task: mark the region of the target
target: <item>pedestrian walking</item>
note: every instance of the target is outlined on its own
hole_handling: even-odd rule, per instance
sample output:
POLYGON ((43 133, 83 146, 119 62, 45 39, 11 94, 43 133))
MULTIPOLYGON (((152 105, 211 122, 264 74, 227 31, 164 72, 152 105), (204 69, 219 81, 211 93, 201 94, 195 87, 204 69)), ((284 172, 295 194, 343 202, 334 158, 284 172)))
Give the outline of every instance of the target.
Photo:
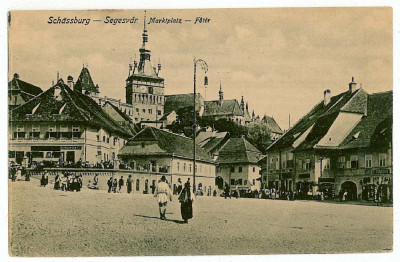
POLYGON ((20 167, 18 167, 18 169, 16 173, 16 179, 17 181, 21 181, 22 179, 22 168, 20 167))
POLYGON ((228 183, 226 182, 225 181, 224 194, 225 199, 228 197, 232 198, 231 197, 230 192, 230 188, 228 183))
POLYGON ((166 184, 166 180, 165 176, 162 176, 161 180, 159 182, 155 191, 154 196, 158 198, 157 199, 159 207, 160 219, 165 220, 166 218, 165 213, 166 215, 166 209, 168 201, 168 200, 172 201, 172 194, 171 189, 167 183, 166 184))
POLYGON ((111 176, 110 178, 107 182, 108 188, 108 193, 110 193, 112 189, 113 184, 113 180, 111 176))
POLYGON ((112 185, 112 189, 114 193, 116 193, 118 182, 116 178, 115 178, 112 185))
POLYGON ((182 190, 182 183, 180 178, 178 178, 178 185, 176 191, 177 195, 178 193, 179 195, 182 190))
POLYGON ((184 223, 188 223, 188 220, 192 218, 193 218, 193 211, 192 204, 194 199, 193 198, 190 188, 190 183, 189 179, 188 179, 180 193, 178 199, 181 204, 181 215, 184 222, 184 223))
POLYGON ((127 181, 127 192, 129 195, 132 191, 132 188, 133 180, 131 175, 129 175, 127 181))
POLYGON ((48 184, 48 173, 46 170, 42 175, 40 182, 40 185, 44 187, 48 184))
POLYGON ((240 193, 238 183, 237 181, 235 190, 236 194, 236 198, 237 200, 240 196, 240 193))
POLYGON ((57 174, 55 178, 54 189, 57 190, 60 188, 60 184, 61 180, 59 174, 57 174))
POLYGON ((118 182, 118 193, 121 193, 121 189, 124 185, 124 180, 122 175, 118 182))
POLYGON ((25 167, 23 167, 22 170, 22 176, 25 176, 25 181, 30 181, 30 173, 28 172, 27 171, 25 167))

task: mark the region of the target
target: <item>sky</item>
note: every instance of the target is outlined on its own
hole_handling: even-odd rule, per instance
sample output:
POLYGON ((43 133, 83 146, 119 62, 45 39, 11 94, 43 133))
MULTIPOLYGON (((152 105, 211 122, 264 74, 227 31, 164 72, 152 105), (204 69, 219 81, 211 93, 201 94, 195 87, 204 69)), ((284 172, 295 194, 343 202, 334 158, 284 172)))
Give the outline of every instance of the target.
MULTIPOLYGON (((392 8, 289 8, 233 9, 165 10, 147 10, 147 23, 150 18, 179 18, 192 21, 179 24, 146 24, 149 40, 146 46, 151 50, 153 62, 162 64, 161 77, 165 78, 165 94, 193 93, 193 58, 201 58, 207 62, 209 84, 206 90, 202 84, 204 73, 198 70, 198 89, 207 100, 217 99, 220 82, 226 99, 243 99, 249 103, 250 113, 254 108, 256 115, 272 115, 283 130, 289 128, 289 113, 292 125, 323 99, 323 90, 330 89, 333 96, 347 90, 351 77, 369 93, 393 90, 393 51, 392 8), (210 18, 209 23, 194 23, 196 17, 210 18)), ((83 64, 87 65, 95 84, 99 84, 101 95, 125 101, 125 80, 128 75, 128 64, 138 56, 142 40, 144 10, 103 11, 12 11, 9 27, 9 80, 15 72, 20 75, 20 79, 38 86, 46 91, 56 79, 57 70, 65 81, 69 74, 77 80, 83 64), (64 18, 91 18, 89 25, 76 24, 48 24, 50 16, 64 18), (104 24, 106 16, 113 18, 139 18, 135 24, 104 24)))

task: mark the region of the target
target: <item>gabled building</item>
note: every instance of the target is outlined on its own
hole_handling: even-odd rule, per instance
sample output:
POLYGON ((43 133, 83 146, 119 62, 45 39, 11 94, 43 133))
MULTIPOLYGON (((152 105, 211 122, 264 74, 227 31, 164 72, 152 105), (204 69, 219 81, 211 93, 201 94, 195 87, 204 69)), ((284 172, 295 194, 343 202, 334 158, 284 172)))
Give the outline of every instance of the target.
MULTIPOLYGON (((209 155, 215 159, 218 157, 218 153, 219 151, 229 139, 229 135, 228 132, 218 132, 214 130, 207 130, 207 129, 201 131, 197 133, 196 139, 196 143, 204 149, 209 155)), ((212 128, 207 128, 210 129, 212 128)))
POLYGON ((278 139, 283 133, 282 129, 280 127, 277 123, 274 118, 266 115, 265 114, 261 121, 267 124, 268 128, 271 132, 271 137, 272 141, 274 141, 278 139))
POLYGON ((129 116, 125 113, 121 111, 118 107, 112 104, 111 102, 107 101, 102 105, 102 109, 116 122, 133 136, 138 132, 140 131, 140 128, 135 124, 133 122, 129 116))
MULTIPOLYGON (((193 100, 193 93, 189 93, 187 94, 179 94, 169 95, 165 96, 165 101, 164 110, 165 114, 169 114, 170 112, 174 111, 177 113, 180 109, 189 108, 193 108, 194 101, 193 100)), ((197 111, 200 116, 202 116, 204 112, 204 100, 201 94, 197 92, 196 97, 196 113, 197 111)))
POLYGON ((20 79, 19 74, 15 73, 12 80, 8 83, 8 106, 10 110, 16 107, 25 103, 36 96, 42 93, 43 92, 41 88, 21 80, 20 79))
MULTIPOLYGON (((150 183, 154 185, 164 174, 167 178, 169 183, 176 189, 179 178, 184 184, 189 177, 193 184, 193 140, 184 136, 152 127, 146 127, 128 142, 119 152, 119 157, 133 170, 142 172, 141 180, 147 180, 147 190, 150 183)), ((216 164, 210 156, 200 147, 196 147, 196 189, 206 194, 211 195, 215 188, 215 170, 216 164)))
POLYGON ((229 184, 231 188, 237 185, 241 188, 256 190, 260 190, 260 168, 258 165, 258 161, 263 157, 262 153, 243 137, 239 138, 232 138, 228 140, 223 147, 219 150, 217 162, 218 162, 216 183, 219 189, 222 189, 225 183, 229 184))
POLYGON ((263 182, 266 187, 277 187, 283 190, 297 190, 301 196, 311 189, 314 193, 318 190, 325 192, 326 196, 336 196, 346 191, 349 199, 371 199, 375 187, 379 187, 387 199, 391 197, 390 189, 392 178, 392 144, 391 139, 392 113, 392 92, 369 94, 361 88, 357 89, 353 78, 347 91, 332 97, 330 90, 324 91, 324 99, 268 148, 268 164, 263 170, 263 182))
POLYGON ((79 161, 93 164, 107 161, 114 162, 117 158, 117 153, 131 135, 131 133, 117 123, 93 100, 89 97, 71 89, 60 79, 54 86, 22 105, 12 110, 9 116, 9 158, 20 163, 23 161, 28 162, 37 161, 70 162, 74 163, 79 161))

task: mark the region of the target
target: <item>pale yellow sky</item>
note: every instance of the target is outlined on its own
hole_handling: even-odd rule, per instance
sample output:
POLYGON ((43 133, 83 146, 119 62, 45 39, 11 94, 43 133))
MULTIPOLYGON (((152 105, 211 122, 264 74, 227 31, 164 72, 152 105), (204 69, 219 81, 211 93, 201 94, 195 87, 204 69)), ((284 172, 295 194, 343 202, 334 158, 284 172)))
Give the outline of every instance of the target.
MULTIPOLYGON (((204 59, 209 64, 207 99, 217 99, 220 79, 226 99, 244 97, 250 108, 260 115, 266 114, 274 117, 282 128, 288 128, 288 114, 291 114, 292 124, 307 112, 323 98, 323 91, 330 88, 333 96, 347 89, 352 76, 370 93, 393 90, 393 57, 392 8, 273 8, 267 9, 214 9, 192 10, 147 10, 147 17, 189 19, 193 21, 180 24, 147 24, 149 39, 148 46, 152 52, 152 62, 160 59, 163 66, 160 76, 165 78, 167 94, 193 92, 193 56, 204 59), (211 18, 210 23, 192 24, 197 16, 211 18)), ((35 84, 46 90, 55 79, 57 70, 65 81, 68 74, 77 79, 83 63, 87 64, 95 83, 99 84, 102 95, 125 100, 125 85, 130 57, 134 58, 141 44, 141 35, 143 27, 143 10, 105 11, 16 11, 12 12, 9 30, 9 78, 16 71, 22 80, 35 84), (89 25, 68 24, 64 25, 48 24, 49 16, 73 18, 91 18, 89 25), (138 18, 137 23, 112 25, 103 23, 106 16, 117 18, 138 18), (102 19, 97 24, 93 19, 102 19)), ((204 97, 204 88, 199 88, 204 97)))

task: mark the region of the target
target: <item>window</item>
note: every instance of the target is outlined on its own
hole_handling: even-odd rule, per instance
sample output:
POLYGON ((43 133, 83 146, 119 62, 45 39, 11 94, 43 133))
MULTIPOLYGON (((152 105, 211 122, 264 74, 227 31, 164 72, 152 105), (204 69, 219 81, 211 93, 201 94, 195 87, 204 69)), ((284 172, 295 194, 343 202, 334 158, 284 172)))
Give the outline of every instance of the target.
POLYGON ((371 168, 372 166, 372 155, 365 155, 365 167, 367 168, 371 168))
POLYGON ((97 155, 100 156, 102 155, 101 151, 97 151, 97 155))
POLYGON ((136 108, 136 112, 139 112, 139 108, 136 108))
POLYGON ((60 126, 60 138, 63 139, 67 139, 69 136, 68 130, 68 126, 60 126))
POLYGON ((275 169, 278 170, 280 169, 279 164, 279 157, 276 157, 275 162, 275 169))
POLYGON ((99 135, 95 136, 97 137, 97 141, 100 141, 100 136, 99 135))
POLYGON ((272 156, 270 159, 270 169, 272 170, 274 167, 274 160, 272 156))
POLYGON ((230 184, 233 185, 235 184, 235 179, 231 179, 230 184))
POLYGON ((78 126, 73 126, 72 129, 72 138, 80 138, 80 127, 78 126))
POLYGON ((255 181, 257 180, 253 179, 253 185, 255 185, 255 181))
POLYGON ((177 171, 180 171, 180 164, 181 163, 177 162, 177 171))
POLYGON ((143 141, 141 144, 141 148, 145 148, 145 143, 143 141))
POLYGON ((57 137, 56 126, 49 126, 48 129, 48 138, 53 138, 53 139, 57 137))
POLYGON ((350 161, 351 162, 350 165, 351 168, 358 168, 358 156, 351 156, 350 161))
POLYGON ((40 136, 40 126, 32 126, 32 131, 29 135, 31 139, 38 139, 40 136))
POLYGON ((148 113, 151 114, 152 114, 152 109, 148 109, 148 113))
POLYGON ((241 166, 238 168, 238 172, 241 173, 242 171, 242 167, 241 166))
POLYGON ((24 132, 24 126, 18 126, 17 128, 17 132, 24 132))
POLYGON ((380 155, 379 153, 379 166, 381 167, 385 167, 386 165, 386 155, 385 153, 381 153, 380 155))
POLYGON ((192 172, 192 164, 189 164, 189 172, 192 172))
POLYGON ((253 172, 255 172, 255 167, 253 167, 253 172))
POLYGON ((345 162, 346 164, 345 158, 346 157, 342 156, 340 158, 339 156, 338 163, 338 168, 345 168, 345 162))
POLYGON ((289 153, 288 155, 287 162, 287 168, 293 168, 293 153, 289 153))
POLYGON ((325 164, 324 169, 329 170, 330 168, 330 158, 326 158, 325 161, 326 161, 325 164))
POLYGON ((308 170, 311 169, 311 164, 310 159, 305 159, 303 167, 304 170, 308 170))
POLYGON ((161 110, 158 110, 157 113, 159 115, 161 115, 162 114, 161 110))
POLYGON ((298 160, 298 168, 301 170, 303 168, 303 164, 302 160, 298 160))
POLYGON ((247 180, 244 180, 244 185, 247 185, 247 180))
POLYGON ((104 143, 106 140, 105 136, 104 135, 102 140, 103 140, 104 143))
POLYGON ((242 185, 242 179, 239 179, 238 182, 238 184, 242 185))
POLYGON ((145 113, 147 111, 144 109, 142 109, 142 112, 145 113))
POLYGON ((233 173, 235 172, 235 167, 230 167, 230 172, 233 173))
POLYGON ((183 167, 183 171, 186 172, 186 163, 184 163, 183 167))
POLYGON ((282 163, 282 169, 286 169, 286 155, 284 155, 286 154, 282 155, 282 161, 281 159, 282 163))
POLYGON ((110 140, 108 136, 107 138, 107 142, 109 145, 110 141, 108 140, 110 140))

